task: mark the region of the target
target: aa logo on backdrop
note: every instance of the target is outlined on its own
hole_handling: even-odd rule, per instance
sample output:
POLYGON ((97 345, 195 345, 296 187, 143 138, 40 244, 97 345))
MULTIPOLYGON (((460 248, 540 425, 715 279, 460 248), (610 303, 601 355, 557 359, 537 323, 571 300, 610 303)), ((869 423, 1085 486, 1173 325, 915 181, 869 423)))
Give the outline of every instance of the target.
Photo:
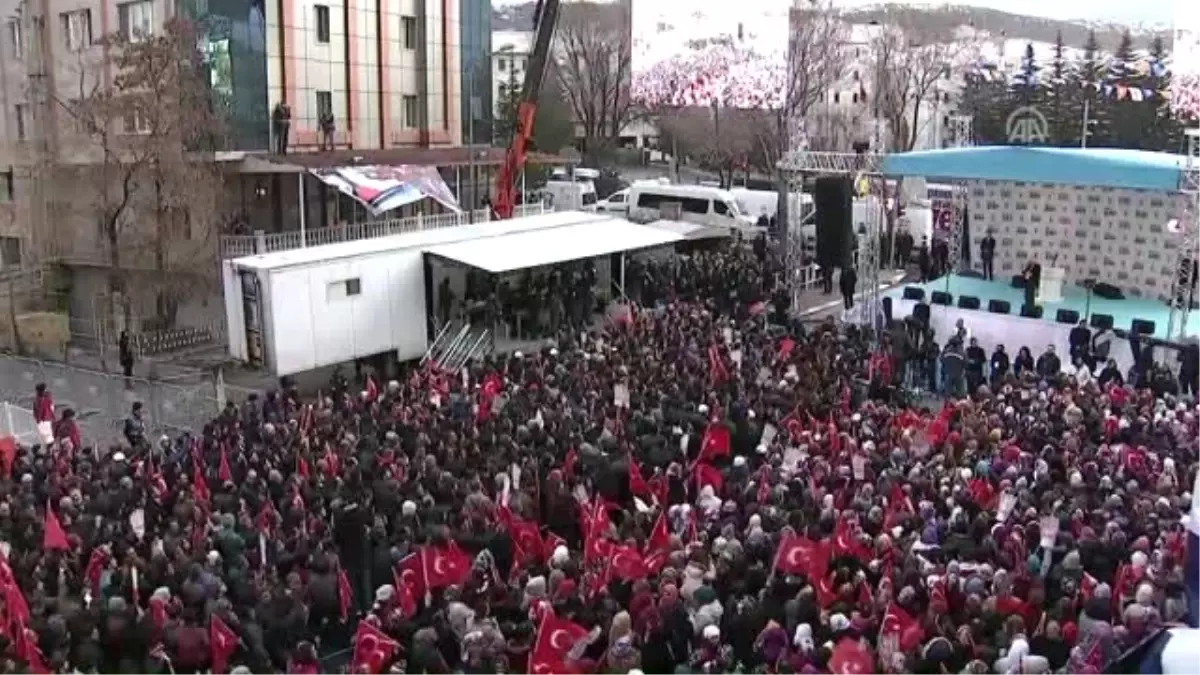
POLYGON ((1049 136, 1047 119, 1035 106, 1023 106, 1013 110, 1006 120, 1006 135, 1010 145, 1033 145, 1047 143, 1049 136))

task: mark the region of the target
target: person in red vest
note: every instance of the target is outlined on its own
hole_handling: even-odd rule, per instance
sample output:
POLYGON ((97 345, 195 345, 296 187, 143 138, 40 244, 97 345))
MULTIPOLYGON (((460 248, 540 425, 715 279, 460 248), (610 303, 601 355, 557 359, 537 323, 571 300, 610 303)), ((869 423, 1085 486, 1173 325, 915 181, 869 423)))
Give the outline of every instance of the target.
POLYGON ((72 446, 72 450, 78 450, 82 447, 80 431, 75 420, 75 411, 70 408, 65 408, 62 413, 61 417, 55 427, 54 435, 56 440, 69 440, 72 446))
POLYGON ((44 383, 38 383, 35 388, 35 400, 33 406, 33 414, 36 423, 40 424, 46 422, 53 424, 55 420, 54 407, 53 400, 44 383))

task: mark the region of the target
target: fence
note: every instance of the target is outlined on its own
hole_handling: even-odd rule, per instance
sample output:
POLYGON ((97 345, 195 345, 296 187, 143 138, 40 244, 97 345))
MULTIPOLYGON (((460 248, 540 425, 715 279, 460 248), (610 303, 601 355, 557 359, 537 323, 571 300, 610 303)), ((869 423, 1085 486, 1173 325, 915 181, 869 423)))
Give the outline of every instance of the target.
MULTIPOLYGON (((220 255, 224 259, 344 242, 389 236, 424 230, 459 226, 473 222, 487 222, 490 218, 490 210, 484 209, 473 212, 473 217, 466 212, 431 215, 420 215, 408 218, 372 221, 305 230, 303 241, 299 230, 274 233, 259 232, 252 235, 223 235, 220 240, 220 255)), ((521 217, 542 214, 545 210, 541 203, 516 206, 515 217, 521 217)))
POLYGON ((183 431, 199 431, 219 413, 222 397, 239 402, 254 390, 228 386, 207 372, 173 377, 169 380, 130 377, 52 362, 0 354, 0 401, 6 401, 0 423, 5 426, 0 435, 12 434, 23 440, 32 432, 36 438, 31 412, 36 385, 44 382, 54 399, 57 412, 69 407, 75 411, 78 425, 85 442, 111 442, 121 438, 124 420, 128 417, 134 402, 142 402, 148 434, 177 434, 183 431))

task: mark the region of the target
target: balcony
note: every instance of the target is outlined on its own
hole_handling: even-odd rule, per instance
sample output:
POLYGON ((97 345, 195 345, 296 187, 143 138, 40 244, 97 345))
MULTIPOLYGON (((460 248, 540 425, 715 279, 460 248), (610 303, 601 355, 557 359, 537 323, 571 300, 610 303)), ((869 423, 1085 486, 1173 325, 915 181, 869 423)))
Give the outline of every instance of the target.
MULTIPOLYGON (((411 232, 459 226, 473 222, 467 213, 462 212, 358 223, 305 230, 303 241, 299 230, 274 233, 259 232, 252 235, 225 235, 220 238, 219 252, 222 259, 227 259, 294 249, 397 235, 411 232)), ((515 217, 538 215, 544 212, 543 204, 517 205, 515 217)), ((490 212, 486 209, 475 211, 474 222, 484 222, 490 219, 490 212)))

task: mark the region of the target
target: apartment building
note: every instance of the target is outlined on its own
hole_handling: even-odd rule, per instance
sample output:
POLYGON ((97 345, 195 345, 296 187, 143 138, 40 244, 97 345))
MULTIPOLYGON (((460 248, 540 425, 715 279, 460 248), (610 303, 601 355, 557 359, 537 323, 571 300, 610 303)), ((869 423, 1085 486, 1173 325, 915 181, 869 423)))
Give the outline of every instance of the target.
MULTIPOLYGON (((225 104, 226 150, 217 154, 224 184, 212 198, 213 211, 236 213, 249 229, 296 229, 300 214, 297 172, 318 162, 348 162, 359 155, 381 163, 462 164, 463 117, 460 0, 4 0, 0 0, 0 261, 0 269, 31 268, 59 262, 71 278, 69 310, 75 332, 87 333, 100 322, 97 295, 105 294, 112 269, 107 238, 97 225, 97 209, 69 202, 85 202, 99 162, 94 143, 69 113, 72 102, 115 77, 100 38, 119 32, 131 36, 159 31, 177 14, 195 19, 214 97, 225 104), (292 166, 283 171, 271 113, 282 102, 290 107, 287 145, 292 166), (332 116, 334 149, 317 160, 321 118, 332 116), (52 166, 56 181, 44 180, 52 166)), ((189 266, 203 272, 202 288, 183 310, 193 325, 220 322, 223 315, 216 279, 216 240, 228 230, 198 232, 192 227, 170 232, 168 245, 125 253, 121 266, 131 275, 145 271, 145 283, 131 279, 129 294, 145 289, 132 303, 134 319, 155 313, 155 289, 167 262, 185 254, 199 259, 189 266)), ((162 237, 145 207, 149 188, 140 185, 122 235, 132 241, 162 237)), ((310 228, 334 224, 346 217, 336 213, 336 196, 314 186, 305 198, 310 228)), ((118 123, 117 136, 145 133, 137 118, 118 123)))

